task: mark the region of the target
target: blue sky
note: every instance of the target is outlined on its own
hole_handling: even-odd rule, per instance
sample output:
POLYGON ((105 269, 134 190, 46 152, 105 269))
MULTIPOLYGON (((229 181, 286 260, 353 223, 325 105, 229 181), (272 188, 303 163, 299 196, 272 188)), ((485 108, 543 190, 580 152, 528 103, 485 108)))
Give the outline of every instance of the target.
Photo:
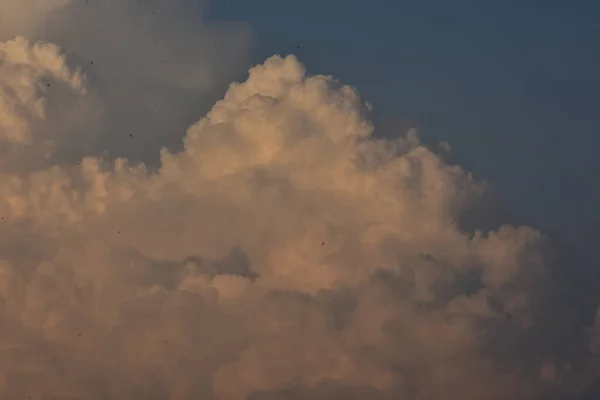
POLYGON ((598 219, 596 208, 600 201, 600 161, 596 156, 600 126, 599 101, 600 33, 600 6, 589 2, 546 1, 543 6, 527 5, 520 2, 426 1, 422 2, 306 0, 301 2, 269 0, 243 1, 213 1, 212 18, 247 21, 253 26, 257 39, 255 53, 256 63, 275 53, 295 53, 306 64, 310 72, 332 74, 343 82, 357 87, 365 99, 372 103, 381 119, 416 126, 426 141, 447 140, 452 146, 456 161, 497 186, 516 221, 528 223, 569 236, 591 229, 598 219))

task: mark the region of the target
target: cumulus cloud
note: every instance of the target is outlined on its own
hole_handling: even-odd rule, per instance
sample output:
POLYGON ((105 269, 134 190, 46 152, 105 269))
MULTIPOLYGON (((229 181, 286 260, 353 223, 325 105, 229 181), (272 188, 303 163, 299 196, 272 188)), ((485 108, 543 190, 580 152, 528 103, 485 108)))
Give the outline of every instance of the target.
POLYGON ((70 161, 74 161, 94 150, 98 140, 99 130, 96 123, 100 121, 102 106, 100 100, 88 87, 86 76, 78 69, 71 68, 67 63, 65 57, 56 45, 41 43, 31 43, 22 36, 0 44, 0 168, 5 172, 34 170, 70 161))
POLYGON ((163 146, 178 148, 185 129, 210 107, 226 88, 228 83, 245 72, 250 55, 252 36, 251 29, 243 23, 211 21, 207 13, 208 0, 153 0, 149 1, 123 0, 90 1, 82 0, 26 0, 16 3, 11 0, 0 0, 0 40, 10 40, 20 35, 31 40, 58 43, 72 64, 77 65, 103 101, 103 117, 101 123, 95 123, 97 143, 85 154, 107 154, 111 157, 123 156, 155 165, 159 149, 163 146))
MULTIPOLYGON (((470 228, 461 221, 485 198, 486 186, 421 143, 416 131, 396 138, 376 138, 369 105, 353 89, 328 76, 308 76, 297 58, 275 56, 250 70, 247 81, 232 84, 222 100, 186 131, 181 150, 162 148, 157 165, 95 153, 96 145, 85 147, 123 122, 117 116, 121 103, 108 105, 101 74, 95 81, 60 47, 19 38, 0 44, 0 238, 0 398, 65 399, 213 399, 217 400, 318 399, 545 399, 588 394, 597 376, 600 323, 593 321, 596 296, 573 296, 567 285, 592 280, 549 237, 531 227, 503 226, 490 232, 470 228)), ((200 81, 174 79, 194 63, 188 59, 166 75, 149 67, 142 73, 163 83, 207 93, 200 81)), ((86 14, 82 4, 72 3, 60 12, 86 14)), ((145 121, 130 126, 134 135, 144 135, 145 121)), ((127 8, 125 2, 106 2, 108 10, 127 8)), ((123 64, 135 66, 135 52, 123 64)))

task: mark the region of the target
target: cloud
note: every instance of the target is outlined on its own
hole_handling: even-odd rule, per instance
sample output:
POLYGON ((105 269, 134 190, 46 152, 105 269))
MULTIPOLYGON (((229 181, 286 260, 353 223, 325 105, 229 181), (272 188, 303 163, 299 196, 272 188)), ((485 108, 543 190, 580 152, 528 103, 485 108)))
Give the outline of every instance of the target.
POLYGON ((89 89, 86 77, 81 71, 70 67, 60 49, 56 45, 39 43, 33 44, 22 37, 17 38, 0 44, 0 165, 5 172, 33 170, 51 166, 68 161, 74 161, 93 150, 98 141, 99 131, 95 123, 99 122, 102 112, 102 106, 99 98, 89 89))
POLYGON ((30 37, 46 30, 49 13, 59 10, 69 4, 73 0, 26 0, 17 3, 6 0, 0 1, 0 40, 10 39, 16 35, 30 37))
POLYGON ((226 88, 229 82, 244 73, 249 60, 252 41, 252 30, 244 23, 211 21, 207 16, 207 0, 158 0, 146 1, 124 0, 91 1, 77 0, 58 0, 48 1, 26 0, 16 5, 12 0, 0 0, 0 15, 11 22, 0 28, 0 40, 9 40, 17 36, 58 44, 73 63, 77 64, 103 101, 102 125, 96 124, 98 143, 89 151, 97 155, 105 153, 112 157, 123 156, 155 165, 159 149, 163 146, 175 148, 180 145, 182 132, 201 114, 205 112, 226 88))
MULTIPOLYGON (((153 145, 156 137, 143 137, 148 121, 127 125, 117 112, 138 114, 123 103, 107 104, 114 70, 139 80, 128 100, 140 101, 148 94, 146 84, 155 79, 172 88, 161 93, 181 93, 183 86, 206 96, 205 79, 183 78, 197 59, 182 52, 171 72, 132 68, 150 54, 131 37, 114 46, 130 49, 98 71, 98 78, 87 76, 72 27, 58 22, 56 37, 65 39, 64 47, 17 38, 0 45, 0 143, 6 150, 0 158, 0 398, 130 399, 399 399, 543 399, 588 394, 597 375, 598 323, 592 319, 599 303, 594 295, 576 295, 575 283, 592 281, 583 267, 551 238, 533 228, 504 225, 492 231, 472 229, 461 221, 486 198, 486 186, 424 145, 414 130, 399 138, 377 139, 371 120, 372 107, 361 99, 357 91, 328 76, 308 76, 297 58, 274 56, 250 70, 247 81, 232 84, 224 97, 186 131, 181 150, 162 148, 157 165, 100 153, 82 145, 124 126, 153 145)), ((124 3, 106 2, 107 10, 121 10, 113 31, 122 36, 118 19, 138 8, 124 3)), ((65 15, 87 15, 83 4, 72 3, 59 11, 65 15)), ((145 32, 175 32, 160 24, 145 32)), ((224 56, 206 71, 230 59, 224 56)), ((115 52, 110 46, 98 54, 115 52)))

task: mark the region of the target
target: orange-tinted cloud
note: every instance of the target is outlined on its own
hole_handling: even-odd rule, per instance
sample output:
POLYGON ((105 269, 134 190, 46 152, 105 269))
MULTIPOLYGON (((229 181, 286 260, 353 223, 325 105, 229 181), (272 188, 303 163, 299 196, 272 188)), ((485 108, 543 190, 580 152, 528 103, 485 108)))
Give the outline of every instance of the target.
POLYGON ((106 125, 106 88, 92 80, 54 45, 33 43, 21 38, 0 44, 0 144, 6 149, 0 159, 0 255, 0 398, 103 399, 107 398, 244 400, 249 399, 539 399, 581 388, 595 376, 593 359, 560 350, 556 345, 596 352, 597 328, 574 327, 575 335, 562 334, 568 309, 556 294, 556 263, 550 239, 531 227, 504 226, 491 233, 461 229, 460 217, 479 201, 486 188, 460 167, 447 164, 412 132, 402 138, 374 139, 369 107, 354 89, 326 76, 307 76, 303 65, 294 57, 273 57, 252 69, 246 82, 232 84, 223 99, 187 130, 182 151, 162 149, 158 167, 102 154, 75 144, 82 135, 98 138, 117 125, 106 125), (74 110, 84 110, 74 122, 56 125, 51 121, 68 121, 74 110), (39 153, 48 155, 42 163, 32 155, 39 153))

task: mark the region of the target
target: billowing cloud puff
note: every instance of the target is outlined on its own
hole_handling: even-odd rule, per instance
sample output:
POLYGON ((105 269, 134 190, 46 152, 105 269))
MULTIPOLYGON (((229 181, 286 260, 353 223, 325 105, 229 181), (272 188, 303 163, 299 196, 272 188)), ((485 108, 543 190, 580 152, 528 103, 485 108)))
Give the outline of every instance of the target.
POLYGON ((65 57, 56 45, 38 43, 32 44, 21 36, 0 44, 0 150, 1 154, 0 163, 3 171, 30 169, 51 166, 58 162, 75 159, 87 154, 93 146, 98 136, 98 128, 93 125, 99 119, 101 107, 98 99, 88 91, 86 76, 78 69, 73 69, 68 66, 65 57))
POLYGON ((10 40, 17 36, 59 44, 72 62, 80 66, 89 83, 103 100, 103 113, 102 124, 95 124, 102 133, 93 135, 99 140, 91 149, 97 154, 103 152, 113 158, 122 156, 156 165, 158 152, 161 146, 178 147, 185 129, 210 107, 226 88, 228 83, 245 72, 251 49, 252 34, 249 27, 241 23, 228 23, 209 20, 206 12, 208 0, 153 0, 149 1, 121 0, 88 1, 84 0, 24 0, 16 3, 12 0, 0 0, 0 40, 10 40))
POLYGON ((415 131, 399 138, 375 139, 370 108, 353 89, 328 76, 308 76, 296 57, 273 57, 252 69, 246 82, 232 84, 223 99, 188 129, 181 152, 163 147, 157 167, 126 158, 105 157, 72 145, 80 135, 110 131, 105 119, 102 90, 54 46, 17 39, 0 46, 0 143, 13 150, 0 154, 0 164, 18 166, 14 153, 42 148, 49 156, 35 166, 2 168, 0 183, 0 397, 43 399, 213 399, 217 400, 318 399, 545 399, 589 393, 589 383, 597 379, 598 325, 589 316, 571 317, 582 301, 565 301, 557 282, 565 262, 551 239, 533 228, 506 225, 489 232, 467 229, 460 220, 482 197, 487 187, 458 166, 450 165, 420 141, 415 131), (54 123, 87 103, 89 108, 74 125, 54 123), (72 160, 60 151, 75 148, 72 160))

